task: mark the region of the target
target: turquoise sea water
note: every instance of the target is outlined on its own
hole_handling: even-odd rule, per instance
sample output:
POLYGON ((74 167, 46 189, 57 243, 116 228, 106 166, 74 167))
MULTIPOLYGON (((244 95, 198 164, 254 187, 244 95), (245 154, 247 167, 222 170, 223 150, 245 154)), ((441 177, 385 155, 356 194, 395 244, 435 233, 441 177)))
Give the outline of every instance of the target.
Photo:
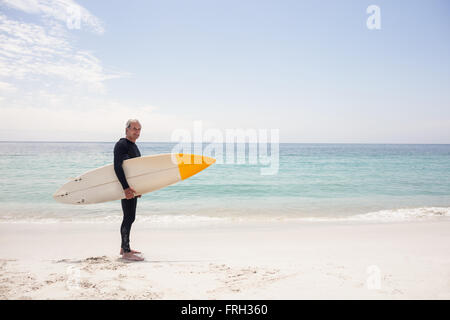
MULTIPOLYGON (((285 220, 292 219, 315 220, 381 220, 394 221, 450 218, 450 145, 388 145, 366 144, 279 144, 279 169, 276 175, 261 175, 261 169, 268 165, 243 163, 215 164, 192 178, 144 196, 138 200, 138 219, 157 223, 217 221, 226 220, 285 220)), ((120 201, 91 205, 75 206, 56 203, 51 196, 70 177, 74 177, 92 169, 112 163, 114 142, 84 143, 76 142, 0 142, 0 221, 35 221, 39 222, 66 221, 90 221, 94 222, 121 221, 120 201)), ((170 153, 176 143, 138 143, 142 155, 170 153)))

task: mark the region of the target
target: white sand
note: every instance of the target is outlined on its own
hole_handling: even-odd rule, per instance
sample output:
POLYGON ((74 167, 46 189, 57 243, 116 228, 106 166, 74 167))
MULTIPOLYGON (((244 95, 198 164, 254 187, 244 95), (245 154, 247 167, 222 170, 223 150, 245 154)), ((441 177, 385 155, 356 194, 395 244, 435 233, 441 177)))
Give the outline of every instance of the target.
POLYGON ((391 299, 450 299, 450 220, 437 222, 422 222, 371 224, 347 224, 283 222, 271 223, 240 223, 199 227, 155 228, 150 225, 134 223, 132 233, 132 248, 144 251, 145 262, 128 262, 119 258, 120 242, 119 225, 108 223, 59 223, 49 224, 27 223, 0 223, 0 299, 7 299, 391 299))

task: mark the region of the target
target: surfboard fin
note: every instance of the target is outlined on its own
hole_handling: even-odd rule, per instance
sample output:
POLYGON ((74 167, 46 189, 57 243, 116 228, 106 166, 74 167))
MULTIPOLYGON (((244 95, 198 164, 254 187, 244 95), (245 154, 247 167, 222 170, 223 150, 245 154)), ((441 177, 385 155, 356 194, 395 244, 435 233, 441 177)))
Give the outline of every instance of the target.
POLYGON ((77 182, 82 180, 82 178, 80 177, 69 177, 68 180, 72 181, 76 181, 77 182))

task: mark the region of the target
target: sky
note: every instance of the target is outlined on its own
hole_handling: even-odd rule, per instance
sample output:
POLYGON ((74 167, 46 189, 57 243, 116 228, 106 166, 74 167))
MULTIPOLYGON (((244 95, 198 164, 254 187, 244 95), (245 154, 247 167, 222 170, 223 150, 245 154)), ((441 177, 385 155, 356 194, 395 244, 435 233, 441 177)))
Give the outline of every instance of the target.
POLYGON ((130 118, 138 118, 143 126, 140 141, 171 141, 173 132, 180 129, 193 131, 194 121, 201 121, 204 130, 215 129, 279 130, 280 142, 325 143, 450 143, 450 2, 446 0, 415 1, 347 0, 338 1, 244 0, 161 0, 157 1, 43 0, 0 0, 0 141, 114 141, 123 136, 125 123, 130 118), (379 29, 368 28, 367 22, 375 13, 366 10, 373 4, 379 8, 379 29))

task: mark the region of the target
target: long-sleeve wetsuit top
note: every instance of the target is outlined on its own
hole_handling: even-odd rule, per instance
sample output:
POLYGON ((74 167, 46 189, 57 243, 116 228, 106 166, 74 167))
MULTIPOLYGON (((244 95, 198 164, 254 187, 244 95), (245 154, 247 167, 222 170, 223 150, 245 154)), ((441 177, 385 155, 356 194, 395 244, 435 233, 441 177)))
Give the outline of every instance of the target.
POLYGON ((142 156, 141 155, 139 149, 135 143, 125 138, 121 138, 115 145, 114 150, 114 169, 119 181, 121 184, 124 190, 129 188, 122 165, 124 160, 142 156))

